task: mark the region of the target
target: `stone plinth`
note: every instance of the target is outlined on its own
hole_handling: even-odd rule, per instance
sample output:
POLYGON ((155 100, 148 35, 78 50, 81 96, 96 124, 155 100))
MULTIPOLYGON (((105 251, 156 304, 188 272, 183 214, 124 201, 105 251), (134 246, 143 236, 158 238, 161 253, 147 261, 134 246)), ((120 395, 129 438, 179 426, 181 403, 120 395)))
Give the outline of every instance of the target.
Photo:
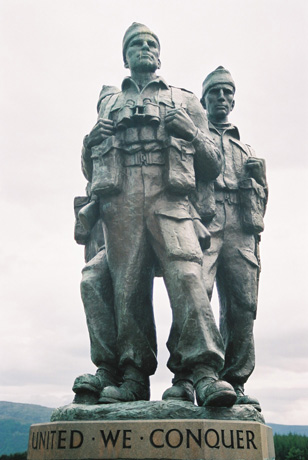
POLYGON ((102 405, 93 405, 71 404, 55 410, 51 418, 52 422, 44 424, 32 425, 29 439, 28 460, 32 460, 139 459, 218 460, 275 460, 272 430, 264 424, 263 415, 252 406, 245 405, 228 408, 210 408, 198 407, 188 402, 174 401, 155 401, 151 402, 139 401, 134 403, 129 403, 102 405))
POLYGON ((272 431, 269 427, 258 422, 250 422, 215 420, 187 420, 145 420, 52 422, 45 424, 32 425, 29 439, 28 460, 52 460, 115 459, 142 459, 215 460, 275 460, 272 431))
POLYGON ((81 404, 72 404, 56 409, 51 416, 51 421, 64 421, 107 420, 146 420, 169 419, 197 419, 255 421, 265 424, 263 415, 250 405, 235 405, 230 408, 223 407, 219 408, 209 407, 199 407, 189 402, 177 401, 168 400, 170 401, 142 401, 112 404, 89 405, 81 404))

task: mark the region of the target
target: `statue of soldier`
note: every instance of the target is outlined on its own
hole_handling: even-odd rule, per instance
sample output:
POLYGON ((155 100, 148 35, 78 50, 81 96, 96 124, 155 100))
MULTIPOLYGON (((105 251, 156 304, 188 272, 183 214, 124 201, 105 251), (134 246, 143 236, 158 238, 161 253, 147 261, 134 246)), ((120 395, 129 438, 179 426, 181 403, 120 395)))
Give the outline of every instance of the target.
MULTIPOLYGON (((86 264, 82 271, 81 290, 81 295, 84 307, 90 339, 92 361, 97 368, 96 374, 83 374, 74 380, 73 390, 76 394, 73 402, 78 403, 93 404, 97 403, 101 392, 105 386, 117 384, 121 381, 121 375, 117 363, 118 359, 116 348, 116 327, 114 311, 112 282, 108 265, 101 220, 99 216, 98 203, 86 195, 86 197, 76 197, 74 201, 75 220, 75 239, 78 244, 85 245, 85 258, 86 264)), ((86 191, 90 189, 89 183, 86 191)))
POLYGON ((157 364, 154 344, 155 328, 152 307, 152 290, 155 264, 159 264, 167 288, 173 315, 172 325, 167 345, 170 353, 168 368, 179 377, 174 386, 181 387, 181 375, 192 374, 199 405, 231 406, 237 397, 231 385, 217 378, 224 365, 223 341, 216 325, 202 277, 202 252, 196 233, 189 195, 194 189, 199 175, 209 181, 218 176, 221 166, 220 154, 210 137, 205 115, 199 102, 193 94, 187 91, 169 86, 156 72, 160 65, 160 44, 157 36, 144 25, 133 23, 125 33, 123 41, 123 55, 125 67, 130 69, 131 76, 124 79, 121 91, 111 94, 100 102, 98 121, 84 141, 83 160, 83 171, 91 186, 91 194, 99 197, 99 207, 104 229, 107 260, 113 285, 115 320, 116 324, 118 365, 122 375, 122 383, 108 386, 102 390, 99 403, 107 403, 150 399, 149 376, 155 372, 157 364))
POLYGON ((225 345, 225 365, 219 376, 232 385, 237 395, 236 404, 252 404, 261 410, 258 400, 244 394, 244 385, 253 371, 255 364, 255 354, 253 334, 253 327, 256 316, 260 264, 258 248, 260 235, 264 228, 263 221, 268 193, 265 169, 265 161, 256 157, 251 146, 241 143, 238 128, 229 122, 228 117, 234 106, 235 83, 230 73, 224 67, 219 67, 206 77, 203 83, 201 103, 207 112, 211 134, 222 155, 223 163, 221 172, 214 182, 215 203, 210 213, 207 201, 209 192, 205 186, 202 190, 202 181, 198 191, 198 200, 195 205, 211 234, 211 247, 204 251, 203 265, 204 283, 211 300, 215 278, 220 302, 220 329, 225 345))

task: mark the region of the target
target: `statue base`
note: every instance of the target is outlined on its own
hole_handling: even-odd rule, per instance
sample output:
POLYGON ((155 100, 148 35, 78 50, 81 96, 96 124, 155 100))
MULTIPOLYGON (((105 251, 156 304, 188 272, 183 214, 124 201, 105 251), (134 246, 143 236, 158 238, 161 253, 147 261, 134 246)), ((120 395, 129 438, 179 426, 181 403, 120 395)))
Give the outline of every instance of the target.
POLYGON ((32 425, 30 430, 28 454, 28 460, 137 459, 220 460, 275 460, 272 429, 265 425, 262 415, 251 406, 235 406, 231 408, 201 408, 187 402, 173 401, 160 401, 148 402, 140 401, 133 403, 87 406, 74 404, 55 410, 50 423, 32 425), (254 419, 249 421, 248 415, 254 419))

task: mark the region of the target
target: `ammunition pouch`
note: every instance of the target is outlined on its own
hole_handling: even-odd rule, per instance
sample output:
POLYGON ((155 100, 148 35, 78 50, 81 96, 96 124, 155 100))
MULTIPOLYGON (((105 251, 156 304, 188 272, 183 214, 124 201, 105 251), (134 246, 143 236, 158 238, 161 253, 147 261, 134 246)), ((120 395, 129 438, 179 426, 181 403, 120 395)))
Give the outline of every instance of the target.
POLYGON ((249 178, 240 182, 239 187, 239 195, 241 210, 241 217, 243 229, 249 233, 256 234, 261 233, 264 229, 264 223, 263 218, 265 213, 266 199, 266 195, 263 187, 256 182, 254 178, 249 178))
POLYGON ((91 193, 99 195, 115 194, 120 192, 122 188, 123 171, 122 170, 122 159, 121 150, 114 136, 111 136, 97 146, 92 147, 91 151, 92 153, 91 157, 93 164, 92 180, 91 193))
POLYGON ((194 157, 195 149, 191 143, 182 139, 173 137, 169 137, 165 145, 166 161, 167 165, 166 172, 167 176, 166 181, 167 188, 170 192, 180 194, 186 195, 193 191, 196 186, 194 164, 194 157))

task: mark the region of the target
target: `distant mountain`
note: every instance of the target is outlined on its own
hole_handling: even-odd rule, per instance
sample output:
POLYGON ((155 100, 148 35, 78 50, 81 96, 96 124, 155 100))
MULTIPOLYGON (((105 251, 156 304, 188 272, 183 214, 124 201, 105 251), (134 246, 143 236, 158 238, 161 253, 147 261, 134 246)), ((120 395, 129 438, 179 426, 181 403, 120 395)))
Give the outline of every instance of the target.
POLYGON ((11 403, 13 402, 0 401, 0 455, 7 455, 19 452, 25 452, 27 449, 30 425, 37 423, 45 423, 50 421, 50 417, 53 409, 38 405, 31 404, 11 403))
POLYGON ((308 437, 308 425, 283 425, 279 424, 267 423, 267 425, 271 427, 273 431, 273 434, 285 435, 292 434, 303 435, 308 437))

